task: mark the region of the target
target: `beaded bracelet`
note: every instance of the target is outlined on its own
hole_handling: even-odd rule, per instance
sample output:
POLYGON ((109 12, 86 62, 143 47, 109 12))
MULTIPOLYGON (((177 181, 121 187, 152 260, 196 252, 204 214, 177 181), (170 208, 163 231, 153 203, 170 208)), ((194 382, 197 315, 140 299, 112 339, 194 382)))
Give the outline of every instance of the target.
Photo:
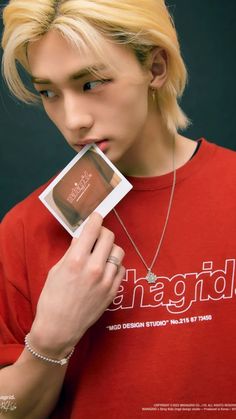
POLYGON ((64 358, 60 360, 52 359, 48 357, 42 355, 36 352, 30 345, 28 341, 29 334, 28 333, 25 337, 25 345, 27 349, 31 354, 37 358, 47 362, 57 364, 62 366, 66 364, 67 364, 73 353, 75 348, 73 348, 71 352, 64 358))

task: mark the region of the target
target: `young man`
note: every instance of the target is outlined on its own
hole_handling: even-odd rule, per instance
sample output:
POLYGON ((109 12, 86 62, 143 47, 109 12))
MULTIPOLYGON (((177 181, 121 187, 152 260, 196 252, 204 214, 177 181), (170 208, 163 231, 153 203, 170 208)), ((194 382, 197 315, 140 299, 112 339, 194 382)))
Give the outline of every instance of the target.
POLYGON ((75 150, 79 152, 86 143, 95 142, 106 155, 128 178, 134 188, 103 221, 97 213, 91 216, 79 239, 71 240, 68 234, 41 204, 38 197, 45 185, 9 212, 1 224, 1 350, 0 395, 14 395, 16 410, 6 412, 5 417, 36 418, 137 418, 145 415, 172 418, 192 417, 196 411, 198 418, 223 418, 226 403, 229 417, 234 417, 233 405, 236 401, 235 379, 236 322, 235 309, 235 204, 234 193, 236 169, 234 153, 201 139, 195 142, 178 134, 177 129, 187 126, 187 119, 176 101, 185 87, 186 71, 181 56, 175 30, 163 0, 89 0, 51 1, 14 0, 4 9, 3 60, 4 73, 11 91, 22 100, 30 102, 36 98, 21 82, 15 62, 20 62, 29 73, 47 114, 75 150))

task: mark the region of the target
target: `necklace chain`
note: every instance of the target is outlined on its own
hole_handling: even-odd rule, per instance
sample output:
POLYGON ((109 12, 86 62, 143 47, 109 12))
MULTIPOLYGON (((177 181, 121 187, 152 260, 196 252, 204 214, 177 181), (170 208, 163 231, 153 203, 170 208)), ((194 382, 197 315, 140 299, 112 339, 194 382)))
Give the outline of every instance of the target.
POLYGON ((176 175, 175 152, 175 137, 173 140, 173 152, 172 156, 173 170, 173 179, 170 197, 167 212, 165 221, 161 236, 156 250, 150 266, 147 264, 137 245, 136 244, 128 231, 123 221, 115 208, 113 210, 118 220, 134 248, 147 270, 147 272, 146 279, 149 284, 155 283, 157 277, 152 271, 154 265, 156 261, 159 254, 160 250, 162 244, 166 229, 169 219, 170 213, 172 206, 174 194, 176 183, 176 175))

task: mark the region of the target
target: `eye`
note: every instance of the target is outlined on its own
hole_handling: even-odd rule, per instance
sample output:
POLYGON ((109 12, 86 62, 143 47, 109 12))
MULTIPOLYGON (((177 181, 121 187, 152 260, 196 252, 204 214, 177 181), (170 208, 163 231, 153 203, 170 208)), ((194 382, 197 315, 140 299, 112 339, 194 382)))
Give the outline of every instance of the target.
POLYGON ((56 95, 53 91, 47 90, 42 90, 38 92, 40 93, 39 94, 45 98, 49 99, 53 99, 56 95))
POLYGON ((104 79, 102 80, 97 80, 88 82, 83 85, 83 90, 86 91, 92 90, 98 86, 105 84, 111 81, 110 79, 104 79))

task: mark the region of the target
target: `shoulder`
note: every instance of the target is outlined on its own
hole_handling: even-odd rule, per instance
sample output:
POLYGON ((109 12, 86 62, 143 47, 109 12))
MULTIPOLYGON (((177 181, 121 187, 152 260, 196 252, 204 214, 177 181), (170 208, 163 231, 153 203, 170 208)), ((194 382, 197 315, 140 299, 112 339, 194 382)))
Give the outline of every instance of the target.
POLYGON ((202 145, 206 151, 205 153, 208 158, 204 158, 203 169, 200 176, 199 174, 199 186, 204 194, 206 202, 212 201, 218 211, 223 210, 226 215, 235 213, 236 205, 236 191, 235 187, 236 181, 236 152, 234 151, 203 139, 203 143, 202 145))
POLYGON ((204 149, 208 151, 208 161, 206 160, 209 168, 213 171, 219 172, 221 180, 230 176, 236 176, 236 153, 235 151, 214 143, 203 138, 202 139, 204 149))
POLYGON ((212 141, 208 140, 207 140, 204 138, 202 138, 202 141, 208 144, 208 147, 210 147, 214 150, 215 154, 216 157, 218 158, 222 157, 223 159, 220 161, 223 163, 230 161, 235 162, 236 158, 236 151, 233 150, 217 144, 212 141))
POLYGON ((47 183, 38 188, 25 199, 19 203, 8 212, 3 219, 0 225, 0 254, 4 261, 11 259, 14 265, 18 266, 20 260, 23 265, 27 264, 28 274, 32 271, 35 278, 35 268, 38 273, 42 272, 42 278, 45 278, 49 269, 60 259, 69 247, 71 239, 70 235, 40 201, 39 196, 41 193, 50 182, 47 183))
POLYGON ((6 214, 1 223, 2 232, 5 228, 8 234, 11 229, 17 228, 17 232, 20 229, 28 230, 29 229, 33 230, 37 228, 37 226, 49 225, 54 222, 54 218, 49 212, 39 199, 39 196, 51 181, 52 179, 39 187, 27 197, 23 200, 17 204, 6 214))

